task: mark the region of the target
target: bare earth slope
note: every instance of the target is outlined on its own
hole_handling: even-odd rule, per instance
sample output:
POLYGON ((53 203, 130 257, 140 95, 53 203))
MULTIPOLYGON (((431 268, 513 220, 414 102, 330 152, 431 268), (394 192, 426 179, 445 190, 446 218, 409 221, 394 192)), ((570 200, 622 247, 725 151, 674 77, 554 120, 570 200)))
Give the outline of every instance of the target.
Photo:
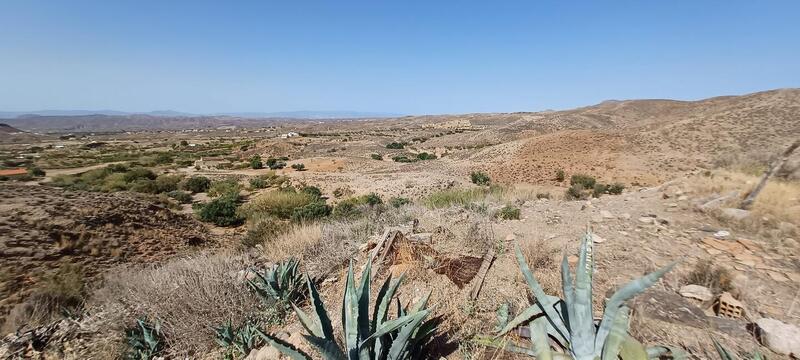
POLYGON ((0 247, 0 270, 2 285, 0 289, 0 320, 17 304, 24 300, 44 274, 56 269, 62 264, 70 263, 79 265, 88 277, 101 276, 104 270, 122 263, 149 263, 166 259, 186 249, 213 241, 212 237, 205 231, 205 227, 187 215, 181 215, 142 199, 133 194, 118 193, 112 194, 70 191, 52 187, 2 184, 0 188, 0 247))

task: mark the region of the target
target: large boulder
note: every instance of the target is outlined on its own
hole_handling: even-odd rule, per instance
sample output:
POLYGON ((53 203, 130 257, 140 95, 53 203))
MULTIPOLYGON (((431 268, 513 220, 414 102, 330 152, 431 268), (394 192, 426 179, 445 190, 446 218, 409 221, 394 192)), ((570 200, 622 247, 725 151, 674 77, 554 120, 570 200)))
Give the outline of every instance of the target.
POLYGON ((755 321, 758 328, 759 339, 764 346, 777 353, 784 355, 789 355, 800 356, 800 328, 794 325, 784 323, 778 320, 769 318, 762 318, 755 321))

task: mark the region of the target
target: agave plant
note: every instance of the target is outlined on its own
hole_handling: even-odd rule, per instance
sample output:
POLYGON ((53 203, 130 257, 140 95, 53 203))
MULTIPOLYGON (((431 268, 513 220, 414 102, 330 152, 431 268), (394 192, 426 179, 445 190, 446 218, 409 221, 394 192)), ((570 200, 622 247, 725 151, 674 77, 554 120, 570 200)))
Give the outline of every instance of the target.
POLYGON ((659 356, 671 350, 666 347, 646 348, 628 334, 629 318, 629 308, 625 306, 626 301, 632 298, 657 282, 662 276, 673 268, 674 263, 629 283, 617 291, 607 302, 602 319, 597 324, 593 318, 592 305, 592 278, 594 267, 591 231, 587 231, 581 241, 579 257, 574 282, 571 275, 568 261, 565 253, 561 266, 562 287, 564 296, 563 300, 545 293, 529 268, 519 246, 516 246, 516 257, 523 275, 535 298, 536 302, 506 324, 498 333, 499 337, 520 326, 527 324, 532 344, 531 348, 510 344, 505 345, 506 350, 527 354, 545 360, 567 355, 571 358, 581 360, 610 359, 646 359, 659 356), (551 346, 550 339, 554 341, 553 348, 566 352, 554 352, 551 346))
POLYGON ((226 359, 231 359, 235 358, 237 354, 243 357, 248 355, 254 349, 258 346, 261 339, 258 334, 257 327, 249 323, 247 323, 238 328, 234 327, 229 320, 227 323, 219 327, 215 328, 217 343, 221 346, 226 349, 224 355, 226 359))
POLYGON ((145 318, 136 319, 137 324, 136 326, 126 330, 126 340, 128 344, 128 350, 125 355, 125 359, 149 360, 160 354, 164 350, 165 344, 159 322, 155 321, 153 325, 149 324, 145 318))
MULTIPOLYGON (((379 290, 371 318, 369 313, 371 265, 365 267, 358 287, 355 282, 351 263, 348 273, 344 298, 342 302, 342 326, 344 333, 344 349, 337 343, 330 318, 314 284, 306 277, 308 291, 314 312, 309 315, 292 304, 301 323, 309 334, 304 336, 309 343, 320 352, 324 359, 333 360, 357 359, 396 360, 418 358, 423 348, 435 333, 438 323, 437 319, 425 321, 432 310, 426 308, 430 292, 410 308, 403 307, 395 294, 404 276, 394 280, 390 275, 379 290), (392 302, 396 302, 397 314, 394 319, 388 318, 392 302)), ((260 333, 262 337, 283 353, 295 359, 310 359, 310 356, 267 334, 260 333)))
MULTIPOLYGON (((721 360, 740 360, 734 353, 723 346, 715 339, 712 338, 713 343, 717 352, 719 355, 721 360)), ((749 360, 765 360, 766 358, 760 351, 756 350, 751 356, 749 360)))
POLYGON ((282 262, 261 273, 255 270, 252 270, 256 277, 255 281, 247 280, 250 287, 260 295, 264 301, 270 305, 276 305, 280 312, 284 312, 289 309, 291 303, 295 302, 303 297, 303 276, 299 270, 299 261, 292 258, 285 262, 282 262))

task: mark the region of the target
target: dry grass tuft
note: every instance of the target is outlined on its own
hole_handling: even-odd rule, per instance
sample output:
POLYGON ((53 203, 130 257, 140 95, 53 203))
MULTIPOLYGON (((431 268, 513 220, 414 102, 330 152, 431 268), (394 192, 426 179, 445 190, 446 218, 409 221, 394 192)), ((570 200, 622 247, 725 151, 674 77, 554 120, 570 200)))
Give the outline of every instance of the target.
POLYGON ((527 261, 528 265, 547 295, 560 296, 562 291, 559 263, 557 259, 560 251, 549 242, 545 240, 539 239, 529 240, 524 238, 519 244, 521 250, 527 261))
POLYGON ((83 270, 77 265, 69 264, 64 264, 53 273, 43 276, 29 297, 22 303, 14 307, 9 314, 2 328, 5 333, 15 331, 23 328, 30 328, 46 324, 63 316, 65 312, 69 313, 79 311, 83 308, 84 297, 88 294, 83 270))
POLYGON ((712 260, 708 259, 704 259, 697 262, 691 272, 687 274, 684 280, 686 284, 692 284, 704 286, 710 289, 715 294, 719 294, 723 292, 731 291, 734 289, 733 284, 733 276, 729 270, 723 267, 714 265, 712 260))
MULTIPOLYGON (((241 271, 253 265, 253 260, 243 254, 223 253, 212 255, 203 253, 190 258, 174 260, 164 265, 141 269, 124 270, 107 277, 105 286, 96 293, 93 302, 107 307, 117 305, 121 310, 115 313, 116 320, 108 322, 117 326, 129 325, 135 318, 144 317, 160 320, 167 339, 169 355, 176 357, 208 352, 217 348, 213 327, 219 326, 230 320, 235 324, 242 324, 247 318, 262 322, 268 316, 260 301, 248 288, 243 280, 241 271)), ((104 332, 118 332, 122 329, 104 329, 104 332)))

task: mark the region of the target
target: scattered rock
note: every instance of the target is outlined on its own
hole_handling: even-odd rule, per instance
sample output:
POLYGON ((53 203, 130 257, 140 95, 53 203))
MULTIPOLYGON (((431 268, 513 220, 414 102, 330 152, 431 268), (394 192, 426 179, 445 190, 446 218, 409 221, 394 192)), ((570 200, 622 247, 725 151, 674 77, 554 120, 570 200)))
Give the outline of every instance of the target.
POLYGON ((720 239, 724 239, 730 236, 730 232, 723 230, 719 230, 713 234, 714 237, 720 239))
POLYGON ((250 353, 244 360, 270 360, 279 359, 281 355, 280 351, 269 345, 267 345, 259 349, 253 349, 250 353))
POLYGON ((654 218, 650 217, 646 217, 642 216, 644 217, 639 217, 638 221, 643 224, 653 224, 654 222, 654 218))
POLYGON ((512 241, 516 239, 516 235, 512 233, 509 233, 505 238, 506 241, 512 241))
POLYGON ((796 356, 800 355, 800 328, 794 325, 784 323, 778 320, 767 318, 762 318, 755 321, 758 328, 758 336, 763 345, 775 352, 784 355, 788 355, 792 354, 796 356))
POLYGON ((616 217, 609 211, 605 210, 601 210, 600 213, 601 216, 605 219, 613 219, 616 217))
POLYGON ((798 246, 798 242, 795 240, 791 238, 787 238, 783 240, 783 245, 790 248, 797 248, 798 246))
POLYGON ((789 235, 793 235, 797 233, 798 233, 798 226, 794 224, 787 222, 783 221, 785 222, 780 222, 778 225, 778 229, 784 234, 789 235))
POLYGON ((602 243, 606 241, 607 240, 601 237, 595 233, 592 233, 592 241, 595 243, 602 243))
POLYGON ((654 319, 671 323, 703 329, 707 328, 708 322, 707 317, 703 310, 692 304, 684 298, 673 292, 658 290, 649 290, 634 300, 633 305, 637 312, 643 316, 654 319))
POLYGON ((724 208, 720 210, 722 217, 732 220, 741 221, 747 218, 751 215, 751 211, 741 209, 733 208, 724 208))
POLYGON ((734 337, 743 339, 748 338, 752 338, 753 334, 748 328, 748 322, 741 319, 735 319, 711 316, 708 319, 714 329, 721 332, 734 337))
POLYGON ((733 191, 723 195, 715 195, 710 198, 705 199, 705 201, 701 201, 700 205, 698 205, 698 209, 702 211, 707 211, 719 208, 726 202, 731 199, 738 197, 739 194, 738 191, 733 191))
POLYGON ((713 298, 713 294, 708 288, 698 285, 691 284, 691 285, 682 286, 679 292, 683 297, 699 300, 703 302, 709 301, 713 298))
POLYGON ((628 213, 624 213, 619 215, 619 219, 626 220, 627 220, 631 219, 631 215, 628 213))

